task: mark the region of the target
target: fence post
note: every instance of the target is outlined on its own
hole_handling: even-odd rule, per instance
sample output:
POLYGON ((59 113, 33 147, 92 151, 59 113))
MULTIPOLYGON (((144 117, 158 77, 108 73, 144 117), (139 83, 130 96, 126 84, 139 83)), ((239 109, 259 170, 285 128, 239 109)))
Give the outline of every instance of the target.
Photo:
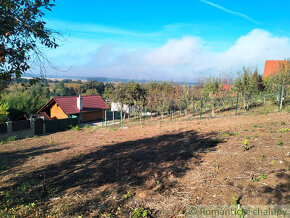
POLYGON ((104 116, 104 110, 102 110, 102 127, 103 129, 104 116))
POLYGON ((170 122, 172 122, 172 104, 171 102, 170 115, 170 122))
POLYGON ((35 119, 34 118, 30 118, 30 129, 32 129, 33 137, 35 134, 35 119))
POLYGON ((43 119, 43 134, 46 134, 46 125, 45 120, 46 122, 45 118, 41 118, 43 119))
POLYGON ((201 120, 202 114, 203 102, 203 98, 201 98, 201 105, 200 118, 201 120))
POLYGON ((143 109, 143 126, 145 123, 146 116, 145 113, 145 106, 143 109))
POLYGON ((6 121, 7 127, 7 133, 12 133, 12 121, 8 121, 7 123, 6 121))
POLYGON ((120 112, 120 128, 122 125, 122 109, 120 112))
POLYGON ((115 118, 115 112, 114 110, 112 114, 113 118, 113 125, 115 122, 114 123, 115 118))
POLYGON ((279 100, 278 109, 279 113, 282 107, 282 95, 283 85, 281 85, 280 92, 279 100))
POLYGON ((105 124, 107 128, 107 110, 105 110, 105 124))
POLYGON ((236 108, 235 112, 235 116, 237 116, 238 107, 239 97, 239 91, 237 94, 236 108))

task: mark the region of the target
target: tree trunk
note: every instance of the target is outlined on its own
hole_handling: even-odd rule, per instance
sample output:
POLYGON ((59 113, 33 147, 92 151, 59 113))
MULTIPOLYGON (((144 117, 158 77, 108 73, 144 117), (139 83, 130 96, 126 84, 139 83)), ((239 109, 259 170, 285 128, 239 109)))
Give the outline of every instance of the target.
POLYGON ((140 125, 142 122, 142 112, 140 108, 139 112, 140 118, 140 125))
POLYGON ((212 102, 212 117, 216 116, 215 115, 214 108, 214 102, 212 102))

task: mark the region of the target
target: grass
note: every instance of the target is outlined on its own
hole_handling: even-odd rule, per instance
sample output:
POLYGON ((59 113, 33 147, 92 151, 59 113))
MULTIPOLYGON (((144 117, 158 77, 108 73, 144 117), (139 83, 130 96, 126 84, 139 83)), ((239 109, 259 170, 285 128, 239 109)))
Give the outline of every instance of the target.
POLYGON ((93 128, 92 127, 92 126, 87 124, 83 127, 87 129, 93 128))
POLYGON ((75 126, 71 126, 71 130, 75 130, 78 131, 82 129, 77 125, 75 126))
POLYGON ((258 181, 263 180, 267 179, 267 175, 262 173, 261 174, 253 179, 253 182, 260 182, 258 181))
POLYGON ((2 139, 1 144, 5 144, 9 142, 11 142, 17 140, 17 137, 15 136, 11 136, 5 140, 3 140, 2 139))
POLYGON ((83 154, 79 152, 77 155, 71 155, 71 158, 76 158, 82 156, 83 154))
POLYGON ((125 200, 126 199, 131 198, 133 196, 132 192, 128 191, 127 194, 126 194, 123 196, 125 200))
POLYGON ((218 138, 216 138, 210 141, 214 144, 217 144, 222 142, 223 140, 222 139, 217 137, 218 138))
MULTIPOLYGON (((12 189, 8 189, 0 192, 0 217, 32 217, 31 214, 35 214, 35 217, 45 217, 49 215, 54 215, 48 213, 47 208, 44 207, 37 199, 41 200, 41 197, 43 193, 44 189, 40 188, 35 182, 31 181, 27 181, 12 189), (18 205, 19 206, 13 206, 18 205)), ((45 190, 50 191, 49 186, 45 190)))
POLYGON ((152 213, 149 209, 146 209, 142 207, 138 208, 135 208, 135 209, 133 213, 132 218, 148 217, 150 217, 152 213))
POLYGON ((284 133, 290 131, 290 128, 281 128, 280 131, 282 133, 284 133))
POLYGON ((239 134, 237 132, 233 132, 227 131, 223 133, 218 134, 221 136, 224 137, 234 136, 237 136, 239 134))
POLYGON ((282 140, 279 140, 277 144, 279 146, 283 146, 283 144, 284 144, 282 140))

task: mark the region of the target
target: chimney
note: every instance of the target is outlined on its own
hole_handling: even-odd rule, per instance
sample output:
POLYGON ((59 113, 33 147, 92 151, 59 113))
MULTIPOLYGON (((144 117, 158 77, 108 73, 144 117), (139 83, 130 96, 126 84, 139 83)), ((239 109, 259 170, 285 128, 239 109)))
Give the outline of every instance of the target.
POLYGON ((77 106, 80 111, 83 110, 83 104, 81 96, 79 95, 77 98, 77 106))

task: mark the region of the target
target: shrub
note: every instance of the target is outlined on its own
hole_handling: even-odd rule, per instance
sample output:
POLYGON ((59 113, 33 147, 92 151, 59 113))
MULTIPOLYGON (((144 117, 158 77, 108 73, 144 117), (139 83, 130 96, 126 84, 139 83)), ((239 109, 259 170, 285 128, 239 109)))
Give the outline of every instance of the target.
POLYGON ((78 131, 82 129, 77 125, 75 126, 71 126, 71 130, 75 130, 78 131))

